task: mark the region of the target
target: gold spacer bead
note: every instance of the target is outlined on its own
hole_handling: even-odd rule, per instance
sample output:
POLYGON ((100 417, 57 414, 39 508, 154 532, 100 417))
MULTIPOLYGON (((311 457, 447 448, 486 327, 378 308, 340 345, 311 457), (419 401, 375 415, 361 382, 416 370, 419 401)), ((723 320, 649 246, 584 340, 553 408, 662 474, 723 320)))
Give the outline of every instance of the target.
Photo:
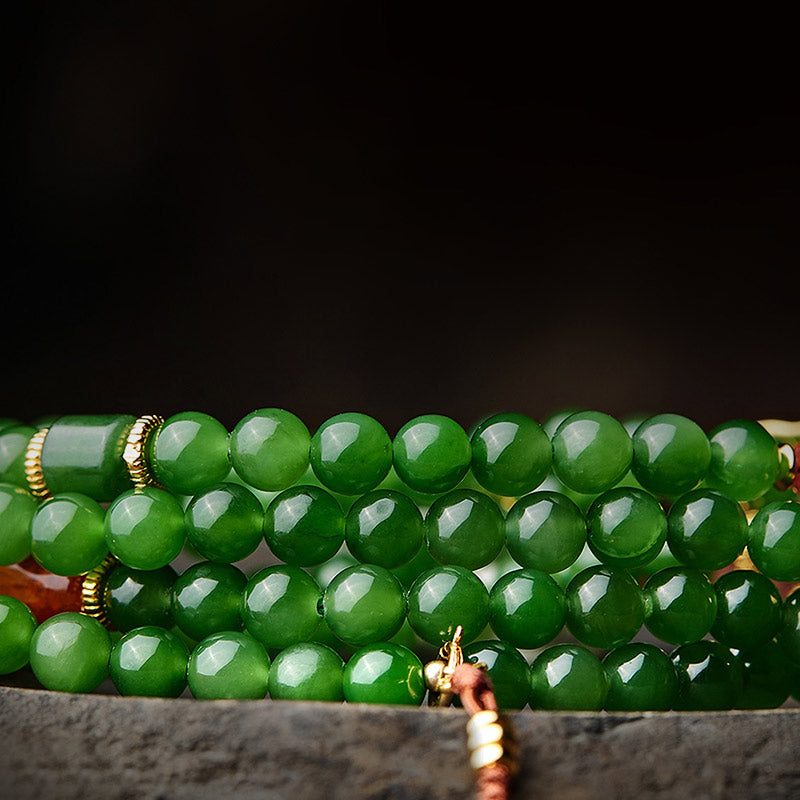
POLYGON ((24 470, 29 489, 36 498, 43 501, 53 497, 46 484, 43 473, 41 461, 42 449, 50 427, 45 427, 36 432, 30 439, 25 453, 24 470))
POLYGON ((136 420, 128 435, 122 457, 126 464, 130 478, 135 488, 142 488, 149 486, 162 487, 151 474, 149 465, 146 456, 146 448, 149 437, 165 420, 161 415, 143 415, 136 420))
POLYGON ((107 628, 112 627, 107 616, 104 598, 105 583, 109 573, 120 563, 114 556, 109 555, 95 568, 85 574, 81 586, 81 612, 95 618, 107 628))

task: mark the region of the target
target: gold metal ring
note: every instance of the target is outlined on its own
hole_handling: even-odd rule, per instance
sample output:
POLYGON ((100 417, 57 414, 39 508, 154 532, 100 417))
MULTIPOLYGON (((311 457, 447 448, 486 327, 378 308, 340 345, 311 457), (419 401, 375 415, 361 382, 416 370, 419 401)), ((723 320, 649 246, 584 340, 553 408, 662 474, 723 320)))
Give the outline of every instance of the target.
POLYGON ((146 454, 147 443, 150 436, 165 420, 161 415, 143 415, 136 420, 128 435, 122 457, 125 462, 132 482, 135 488, 143 488, 147 486, 161 487, 151 473, 146 454))
POLYGON ((109 573, 120 563, 114 556, 109 555, 95 568, 86 573, 81 584, 81 612, 95 618, 107 628, 112 627, 107 616, 104 598, 105 583, 109 573))
POLYGON ((29 489, 34 496, 43 501, 50 499, 52 495, 47 486, 43 475, 41 459, 42 451, 49 427, 44 427, 31 437, 26 450, 24 462, 24 470, 29 489))

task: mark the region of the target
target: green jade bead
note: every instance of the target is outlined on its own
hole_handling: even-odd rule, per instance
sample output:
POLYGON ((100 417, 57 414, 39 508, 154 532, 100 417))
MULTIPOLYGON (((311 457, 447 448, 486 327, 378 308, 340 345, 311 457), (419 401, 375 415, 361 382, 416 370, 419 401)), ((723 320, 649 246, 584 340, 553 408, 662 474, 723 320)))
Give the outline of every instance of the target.
POLYGON ((188 541, 201 556, 210 561, 229 563, 241 560, 252 554, 261 542, 263 521, 263 510, 260 501, 248 488, 236 483, 221 483, 194 497, 185 511, 184 519, 188 541))
POLYGON ((683 495, 673 503, 667 516, 668 524, 667 542, 670 550, 679 561, 687 566, 706 571, 713 571, 729 565, 741 554, 747 541, 748 531, 747 521, 741 506, 736 502, 715 491, 704 489, 697 489, 683 495))
POLYGON ((375 488, 387 475, 392 464, 392 441, 385 429, 378 421, 367 415, 358 413, 344 413, 333 417, 323 423, 313 436, 310 447, 310 464, 318 479, 332 491, 346 495, 361 495, 375 488))
POLYGON ((662 507, 653 496, 642 490, 627 487, 613 489, 600 495, 590 508, 586 518, 587 526, 587 540, 592 553, 602 562, 611 566, 631 570, 639 568, 652 561, 662 549, 667 537, 667 519, 662 507))
POLYGON ((30 556, 32 545, 30 529, 32 521, 38 507, 38 503, 31 493, 22 488, 17 487, 10 484, 0 484, 0 566, 4 566, 18 563, 30 556))
POLYGON ((345 517, 336 499, 322 488, 311 486, 298 486, 286 490, 273 499, 264 513, 263 531, 267 544, 274 555, 285 563, 298 566, 314 566, 325 562, 336 554, 344 539, 345 517))
POLYGON ((104 535, 109 551, 125 565, 138 570, 153 570, 168 565, 180 554, 186 538, 183 509, 178 501, 168 492, 152 487, 146 487, 141 489, 133 489, 123 493, 109 506, 104 519, 104 535))
POLYGON ((779 473, 780 461, 776 441, 758 422, 746 420, 732 420, 716 427, 709 434, 711 457, 706 483, 734 500, 743 501, 757 499, 772 487, 779 473))
POLYGON ((9 428, 19 426, 23 424, 20 420, 13 418, 0 417, 0 432, 9 428))
POLYGON ((796 501, 771 503, 760 509, 751 522, 748 534, 748 552, 753 562, 760 572, 774 580, 794 582, 800 580, 800 505, 796 501))
POLYGON ((466 475, 472 459, 472 450, 469 439, 461 426, 450 418, 440 415, 423 415, 410 420, 398 431, 393 443, 393 461, 395 470, 402 481, 415 491, 435 494, 447 492, 456 487, 466 475))
POLYGON ((109 620, 115 629, 124 632, 143 626, 153 626, 165 628, 171 628, 173 624, 172 611, 172 590, 177 576, 175 571, 170 565, 151 571, 142 571, 119 565, 110 572, 107 578, 104 591, 104 603, 109 620))
POLYGON ((423 675, 423 665, 416 654, 404 646, 389 642, 366 646, 356 651, 347 662, 343 675, 343 691, 346 701, 352 703, 377 703, 391 705, 408 705, 419 706, 426 692, 423 675))
POLYGON ((530 670, 531 685, 530 704, 532 709, 557 710, 601 710, 605 702, 608 688, 606 674, 601 661, 587 648, 573 644, 560 644, 546 648, 532 662, 530 670))
POLYGON ((85 693, 94 691, 108 675, 108 665, 112 644, 110 635, 100 622, 94 618, 81 613, 66 612, 54 616, 43 622, 35 631, 30 642, 30 665, 36 678, 47 689, 64 692, 85 693))
POLYGON ((233 632, 221 632, 212 635, 200 642, 191 653, 187 669, 188 684, 193 696, 199 699, 260 699, 266 696, 270 666, 270 659, 263 645, 245 633, 233 632))
POLYGON ((356 647, 387 640, 399 631, 405 619, 406 603, 403 589, 399 582, 387 569, 374 565, 361 564, 344 570, 335 577, 325 589, 322 600, 325 621, 336 636, 346 643, 356 647))
POLYGON ((28 607, 16 598, 0 594, 0 675, 9 674, 25 667, 29 660, 30 643, 37 624, 35 617, 28 607))
POLYGON ((128 415, 87 415, 83 416, 63 416, 56 419, 49 427, 41 452, 41 466, 45 482, 51 494, 80 493, 100 502, 110 502, 118 495, 130 487, 130 479, 122 455, 129 432, 135 421, 135 417, 128 415))
POLYGON ((496 503, 491 497, 471 489, 459 489, 439 497, 428 510, 425 520, 425 534, 428 550, 439 563, 457 565, 473 570, 489 564, 496 558, 503 546, 505 538, 505 528, 503 515, 496 503))
POLYGON ((243 572, 233 565, 206 561, 190 566, 175 580, 172 591, 172 614, 175 623, 184 634, 194 640, 199 641, 216 632, 242 630, 241 610, 242 598, 247 581, 243 572))
POLYGON ((621 711, 662 711, 671 709, 677 696, 678 680, 673 663, 668 655, 652 644, 636 642, 623 645, 611 651, 604 657, 603 662, 608 682, 608 692, 605 704, 606 710, 621 711))
POLYGON ((644 621, 644 604, 641 590, 637 582, 629 573, 601 565, 586 568, 571 580, 566 590, 566 624, 571 633, 581 642, 591 647, 604 648, 613 648, 628 642, 640 629, 644 621))
POLYGON ((618 483, 629 469, 632 458, 632 444, 629 434, 617 420, 601 412, 587 411, 575 413, 563 420, 553 436, 553 468, 557 478, 573 490, 586 494, 596 494, 610 489, 618 483))
POLYGON ((214 418, 202 412, 182 412, 169 417, 150 438, 147 445, 149 461, 156 479, 169 491, 175 494, 191 496, 199 494, 210 487, 225 480, 230 471, 228 448, 228 433, 224 426, 214 418))
POLYGON ((506 544, 510 554, 521 566, 551 573, 560 572, 573 564, 581 553, 586 543, 586 522, 578 506, 565 495, 552 491, 538 491, 520 498, 509 511, 506 520, 506 544))
POLYGON ((392 574, 398 579, 407 592, 420 575, 429 570, 439 566, 430 554, 426 547, 421 547, 415 556, 407 563, 391 570, 392 574))
POLYGON ((111 651, 109 662, 110 677, 120 694, 130 696, 177 697, 183 692, 187 684, 186 674, 189 655, 188 649, 179 637, 166 629, 153 626, 144 626, 131 631, 120 638, 111 651))
POLYGON ((471 437, 472 455, 472 472, 478 482, 488 491, 501 496, 518 497, 532 491, 539 486, 549 472, 552 460, 552 448, 548 436, 534 420, 522 414, 509 413, 495 415, 484 421, 476 428, 471 437))
POLYGON ((706 474, 710 463, 710 445, 706 434, 697 424, 683 416, 672 414, 662 414, 645 419, 632 434, 633 454, 632 473, 645 489, 659 496, 677 496, 693 489, 706 474))
POLYGON ((645 625, 652 634, 662 641, 677 645, 685 644, 702 639, 710 630, 716 619, 717 607, 717 596, 712 584, 701 571, 683 567, 668 567, 650 576, 644 586, 645 616, 645 625))
POLYGON ((344 669, 344 661, 331 647, 317 643, 299 643, 283 650, 273 659, 268 680, 268 691, 271 698, 278 700, 296 700, 338 702, 344 701, 343 681, 344 669))
POLYGON ((82 574, 97 567, 109 554, 104 533, 104 510, 96 501, 87 496, 75 493, 66 493, 55 496, 41 505, 35 513, 31 523, 31 550, 36 562, 54 574, 69 576, 82 574))
POLYGON ((29 441, 36 434, 36 429, 29 426, 20 425, 7 427, 0 432, 0 482, 7 483, 24 488, 28 487, 25 469, 25 458, 29 441))
POLYGON ((253 411, 242 419, 231 432, 229 445, 231 463, 235 471, 245 482, 262 491, 282 491, 301 479, 309 465, 310 434, 304 423, 292 413, 281 409, 268 408, 253 411))
POLYGON ((503 641, 487 640, 470 643, 463 649, 464 660, 469 663, 485 665, 486 672, 491 682, 496 701, 500 710, 520 710, 527 704, 530 692, 530 676, 529 665, 522 655, 511 645, 503 641))
POLYGON ((511 571, 500 578, 491 589, 489 603, 491 627, 498 638, 522 649, 538 648, 554 640, 564 625, 566 609, 564 593, 552 577, 543 572, 527 569, 511 571))
POLYGON ((800 665, 800 589, 797 589, 786 597, 783 603, 781 627, 778 636, 778 641, 788 656, 796 663, 800 665))
POLYGON ((780 628, 782 621, 782 601, 778 590, 766 576, 751 570, 735 570, 719 576, 713 585, 717 598, 717 616, 711 631, 714 638, 730 647, 741 649, 751 649, 773 638, 780 628))
POLYGON ((743 668, 743 690, 736 704, 737 709, 759 709, 778 708, 787 700, 800 676, 800 665, 790 659, 781 646, 774 641, 769 641, 749 650, 739 652, 738 656, 743 668))
POLYGON ((464 644, 474 640, 483 630, 489 620, 489 598, 487 588, 472 572, 462 567, 453 565, 436 567, 420 575, 409 590, 407 601, 407 618, 411 627, 420 638, 438 647, 451 639, 458 625, 462 626, 464 644))
POLYGON ((743 691, 743 668, 741 663, 724 644, 708 640, 702 640, 697 642, 685 644, 675 650, 671 656, 678 678, 678 692, 674 707, 678 710, 728 710, 736 706, 743 691))

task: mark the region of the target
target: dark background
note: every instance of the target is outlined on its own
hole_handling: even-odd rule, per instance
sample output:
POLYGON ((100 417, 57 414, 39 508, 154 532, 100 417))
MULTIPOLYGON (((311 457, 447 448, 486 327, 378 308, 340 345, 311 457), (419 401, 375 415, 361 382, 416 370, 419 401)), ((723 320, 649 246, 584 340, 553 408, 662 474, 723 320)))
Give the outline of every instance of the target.
POLYGON ((445 412, 467 425, 489 412, 514 409, 541 419, 562 406, 594 407, 617 415, 669 411, 690 415, 707 428, 730 417, 798 417, 798 97, 793 27, 781 17, 702 18, 671 8, 659 19, 566 9, 563 16, 514 17, 507 8, 451 9, 344 2, 186 5, 127 3, 42 5, 6 26, 5 262, 2 293, 5 338, 0 414, 28 419, 48 413, 207 411, 231 427, 254 407, 289 407, 312 427, 341 410, 360 410, 380 418, 391 432, 417 413, 445 412))

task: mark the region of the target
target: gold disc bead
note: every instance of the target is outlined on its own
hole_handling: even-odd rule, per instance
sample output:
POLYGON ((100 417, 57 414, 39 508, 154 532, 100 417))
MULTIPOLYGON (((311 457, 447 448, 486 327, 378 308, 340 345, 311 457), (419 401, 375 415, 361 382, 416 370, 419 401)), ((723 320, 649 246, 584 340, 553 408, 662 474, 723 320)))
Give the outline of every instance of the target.
POLYGON ((109 574, 120 562, 113 556, 109 555, 95 568, 85 574, 81 586, 81 612, 96 619, 107 628, 112 627, 107 615, 104 599, 105 584, 109 574))
POLYGON ((53 495, 48 488, 44 478, 41 459, 43 446, 50 427, 43 427, 31 437, 26 450, 24 462, 24 470, 29 489, 34 496, 41 501, 49 500, 53 495))
POLYGON ((147 444, 150 437, 165 420, 161 415, 143 415, 136 420, 128 435, 122 457, 125 462, 132 482, 135 488, 143 488, 147 486, 162 488, 152 475, 147 458, 147 444))

